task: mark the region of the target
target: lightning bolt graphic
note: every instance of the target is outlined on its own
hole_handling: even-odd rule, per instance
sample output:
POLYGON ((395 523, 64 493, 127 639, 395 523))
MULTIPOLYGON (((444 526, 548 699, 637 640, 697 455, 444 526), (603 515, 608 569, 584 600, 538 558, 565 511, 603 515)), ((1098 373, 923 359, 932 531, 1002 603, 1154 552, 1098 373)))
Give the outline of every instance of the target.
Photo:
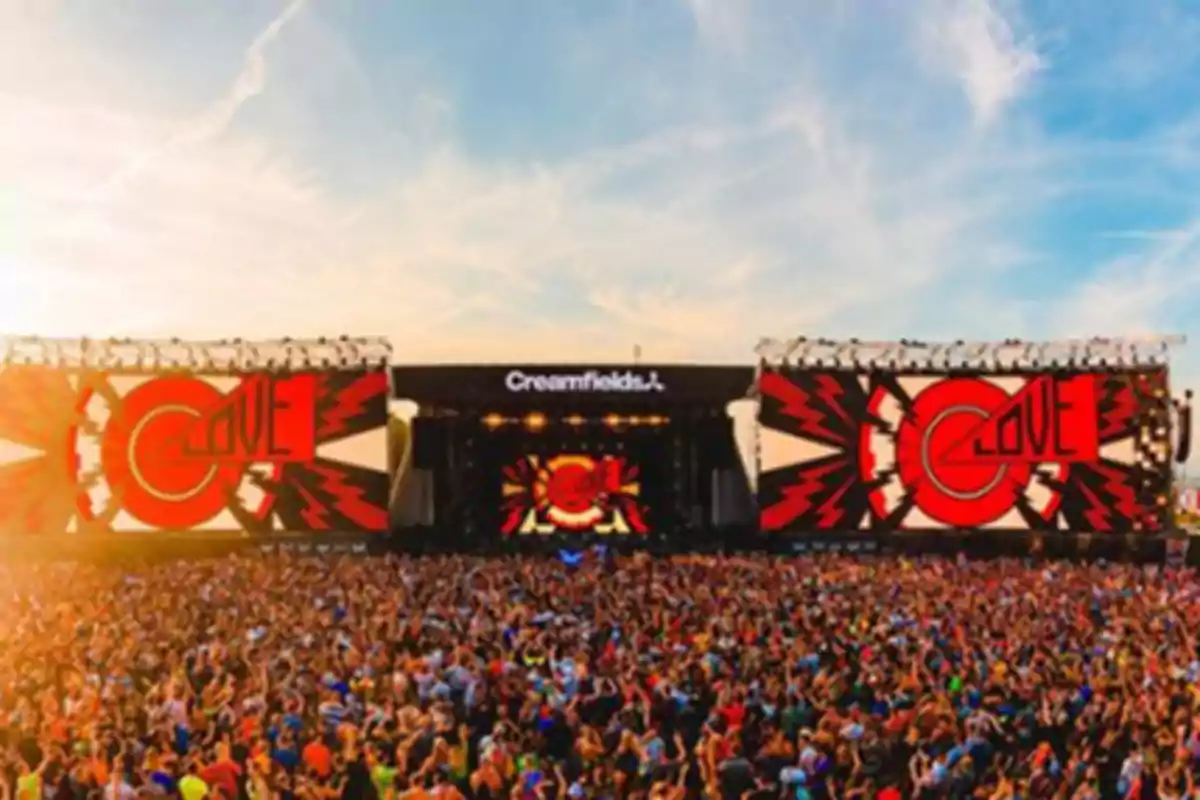
POLYGON ((1100 435, 1102 439, 1109 439, 1123 435, 1127 431, 1130 421, 1135 418, 1137 411, 1137 400, 1136 391, 1130 376, 1119 376, 1115 379, 1120 382, 1110 396, 1113 406, 1104 413, 1100 435))
MULTIPOLYGON (((797 483, 783 488, 781 500, 763 511, 761 517, 762 526, 768 530, 779 530, 807 512, 812 508, 814 496, 818 495, 825 487, 824 477, 840 468, 844 463, 840 457, 824 465, 800 471, 797 483)), ((826 502, 818 513, 824 512, 824 518, 828 518, 831 511, 826 502)))
POLYGON ((1097 463, 1093 469, 1105 479, 1104 490, 1114 501, 1113 505, 1116 512, 1127 519, 1136 519, 1139 505, 1134 489, 1128 484, 1127 477, 1122 471, 1097 463))
POLYGON ((298 494, 304 501, 306 505, 299 513, 300 518, 308 525, 311 530, 319 531, 328 530, 330 526, 328 516, 328 510, 310 493, 302 487, 297 487, 298 494))
POLYGON ((375 372, 369 372, 362 375, 349 386, 337 393, 334 398, 335 405, 331 408, 323 410, 321 424, 317 432, 317 440, 328 440, 346 432, 348 422, 364 412, 368 402, 386 390, 386 374, 375 372))
MULTIPOLYGON (((826 443, 842 445, 844 439, 828 427, 828 415, 812 405, 813 397, 782 374, 774 372, 767 372, 760 377, 760 389, 764 395, 773 397, 782 404, 781 413, 798 420, 800 432, 809 438, 826 443)), ((822 399, 827 401, 832 395, 830 389, 819 385, 818 391, 822 399)))
POLYGON ((1082 514, 1096 532, 1105 532, 1111 530, 1111 513, 1097 495, 1086 486, 1081 485, 1081 490, 1090 506, 1086 511, 1082 514))
POLYGON ((385 530, 388 523, 388 509, 367 501, 364 497, 366 492, 361 488, 348 483, 349 476, 339 470, 315 464, 308 468, 321 479, 321 489, 334 497, 333 508, 345 517, 366 530, 385 530))
POLYGON ((827 529, 834 528, 836 523, 840 523, 845 514, 845 508, 840 505, 842 498, 850 488, 851 482, 847 480, 817 508, 815 512, 818 528, 827 529))
POLYGON ((832 410, 844 421, 852 427, 856 425, 847 412, 842 401, 845 395, 845 389, 832 374, 820 374, 816 376, 817 394, 825 403, 827 408, 832 410))

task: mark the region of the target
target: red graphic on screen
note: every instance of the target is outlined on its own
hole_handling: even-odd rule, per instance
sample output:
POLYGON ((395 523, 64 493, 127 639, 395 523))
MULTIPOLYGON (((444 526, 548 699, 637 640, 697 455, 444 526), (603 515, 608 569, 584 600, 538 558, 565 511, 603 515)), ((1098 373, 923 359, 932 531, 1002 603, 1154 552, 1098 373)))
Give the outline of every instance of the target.
POLYGON ((141 385, 125 396, 119 411, 105 428, 101 446, 104 472, 114 497, 120 498, 121 507, 139 521, 153 527, 181 529, 197 526, 215 517, 228 503, 227 498, 240 484, 246 464, 235 460, 199 457, 194 452, 185 457, 184 448, 189 431, 212 415, 211 409, 223 405, 224 398, 218 389, 200 380, 183 376, 161 378, 141 385))
POLYGON ((39 367, 9 366, 0 371, 0 535, 16 536, 68 529, 83 490, 77 483, 78 460, 71 446, 76 430, 83 422, 77 406, 77 392, 64 373, 39 367))
POLYGON ((504 517, 500 530, 505 534, 542 534, 587 532, 609 534, 648 534, 645 507, 640 503, 641 486, 637 467, 618 456, 595 457, 587 455, 565 454, 551 457, 529 456, 504 469, 502 487, 504 517))
POLYGON ((389 480, 386 470, 387 376, 382 370, 287 374, 199 375, 182 374, 134 375, 60 370, 47 367, 6 366, 0 369, 0 535, 203 529, 249 531, 385 531, 389 480), (354 460, 363 447, 345 447, 376 436, 379 444, 378 468, 354 460))
POLYGON ((938 412, 961 429, 966 423, 966 433, 948 440, 954 442, 947 447, 945 430, 939 435, 943 445, 933 448, 938 461, 944 464, 973 465, 1035 463, 1039 462, 1080 463, 1094 462, 1099 456, 1100 443, 1096 392, 1097 380, 1095 375, 1078 375, 1066 378, 1042 376, 1031 379, 1011 397, 1001 389, 1004 403, 983 413, 987 397, 995 394, 996 385, 977 379, 949 380, 921 395, 920 401, 931 402, 926 398, 934 393, 941 397, 943 409, 938 412), (954 411, 947 413, 948 403, 954 404, 954 411), (981 404, 971 405, 976 398, 981 404))
POLYGON ((283 376, 254 375, 246 377, 235 390, 199 409, 202 413, 174 432, 171 438, 164 443, 173 458, 185 460, 239 462, 302 463, 312 461, 316 452, 316 435, 315 408, 317 377, 312 373, 283 376))
POLYGON ((1165 371, 1118 373, 919 375, 796 370, 763 374, 760 422, 771 462, 763 464, 759 481, 760 521, 765 530, 802 529, 816 530, 978 528, 1115 532, 1158 529, 1166 521, 1158 498, 1169 491, 1169 443, 1161 422, 1166 413, 1165 371))
MULTIPOLYGON (((994 417, 1010 403, 1010 397, 1004 390, 983 380, 964 378, 939 383, 919 395, 914 402, 912 411, 901 420, 896 444, 895 461, 900 480, 910 493, 915 504, 930 518, 955 527, 974 527, 999 518, 1010 509, 1028 484, 1032 473, 1032 462, 1017 457, 999 464, 987 457, 975 458, 969 445, 984 441, 980 432, 995 428, 994 417)), ((872 452, 868 449, 863 462, 866 480, 871 479, 872 452)))

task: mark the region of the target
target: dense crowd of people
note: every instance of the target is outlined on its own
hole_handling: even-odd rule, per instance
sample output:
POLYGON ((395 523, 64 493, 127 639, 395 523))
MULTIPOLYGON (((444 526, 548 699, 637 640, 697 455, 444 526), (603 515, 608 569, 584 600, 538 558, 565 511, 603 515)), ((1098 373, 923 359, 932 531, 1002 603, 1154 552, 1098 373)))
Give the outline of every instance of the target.
POLYGON ((381 798, 864 798, 1190 798, 1200 750, 1200 578, 1192 572, 1142 567, 839 557, 626 559, 318 558, 266 555, 122 568, 92 564, 0 567, 0 797, 7 798, 381 798))

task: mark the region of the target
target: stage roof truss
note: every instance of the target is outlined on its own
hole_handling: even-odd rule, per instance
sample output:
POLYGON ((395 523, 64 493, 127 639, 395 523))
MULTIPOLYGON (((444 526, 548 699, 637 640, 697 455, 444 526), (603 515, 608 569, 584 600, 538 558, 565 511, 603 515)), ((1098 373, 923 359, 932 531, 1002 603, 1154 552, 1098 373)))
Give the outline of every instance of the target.
POLYGON ((761 339, 755 350, 760 368, 805 367, 908 370, 971 369, 999 369, 1142 367, 1167 364, 1172 349, 1186 344, 1186 337, 1174 335, 1118 338, 1103 337, 1041 341, 1010 339, 1002 341, 968 341, 938 342, 904 339, 896 341, 836 340, 821 338, 761 339))
POLYGON ((5 365, 33 365, 69 369, 139 371, 150 372, 168 370, 229 372, 264 371, 296 371, 343 368, 387 368, 393 351, 390 343, 385 337, 361 337, 339 336, 301 339, 286 338, 266 340, 232 339, 213 340, 155 339, 110 339, 22 337, 0 338, 0 357, 5 365))

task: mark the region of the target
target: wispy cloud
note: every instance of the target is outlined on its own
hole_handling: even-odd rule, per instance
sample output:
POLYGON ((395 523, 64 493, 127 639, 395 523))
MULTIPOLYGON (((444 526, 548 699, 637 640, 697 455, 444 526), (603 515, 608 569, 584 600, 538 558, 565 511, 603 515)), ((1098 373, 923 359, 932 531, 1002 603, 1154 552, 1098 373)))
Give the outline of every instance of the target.
POLYGON ((1100 231, 1099 236, 1104 239, 1125 240, 1144 242, 1172 242, 1185 241, 1190 234, 1186 231, 1166 229, 1158 230, 1146 230, 1131 229, 1123 230, 1100 231))
POLYGON ((707 43, 734 54, 740 53, 744 49, 749 32, 748 27, 752 0, 684 0, 687 8, 691 15, 699 35, 707 43))
POLYGON ((1184 307, 1192 306, 1196 291, 1200 288, 1200 219, 1186 228, 1174 231, 1168 236, 1151 239, 1153 249, 1140 253, 1135 257, 1123 257, 1115 260, 1099 271, 1065 302, 1060 318, 1064 334, 1076 335, 1109 329, 1113 320, 1119 320, 1124 332, 1143 334, 1173 332, 1163 330, 1164 319, 1174 317, 1184 307))
POLYGON ((287 26, 305 7, 307 0, 291 0, 281 13, 267 25, 246 50, 243 66, 226 92, 198 115, 186 121, 163 141, 151 145, 130 157, 92 192, 92 202, 98 202, 122 188, 160 160, 187 148, 195 146, 222 134, 233 121, 239 110, 248 102, 265 90, 267 83, 267 51, 287 26))
POLYGON ((172 117, 138 88, 156 65, 134 62, 118 74, 107 55, 117 46, 80 22, 65 27, 52 16, 22 19, 37 51, 0 53, 6 73, 30 77, 0 84, 0 313, 11 329, 69 334, 298 335, 356 330, 390 334, 402 359, 615 359, 640 342, 647 358, 744 360, 759 334, 962 337, 1119 332, 1179 323, 1197 295, 1193 241, 1173 233, 1177 219, 1105 217, 1103 225, 1055 216, 1098 182, 1114 195, 1109 210, 1168 175, 1181 197, 1200 187, 1178 167, 1186 143, 1177 130, 1164 150, 1157 131, 1127 142, 1056 131, 1036 104, 1061 76, 1027 10, 978 0, 897 4, 883 16, 875 3, 808 4, 800 16, 788 2, 694 2, 687 6, 602 3, 621 24, 551 17, 517 46, 494 30, 508 19, 499 3, 473 26, 406 14, 356 21, 345 8, 288 6, 265 31, 234 30, 227 69, 242 71, 215 102, 195 101, 200 113, 172 117), (118 95, 100 94, 76 76, 96 64, 118 95), (603 60, 573 60, 559 45, 582 38, 603 60), (401 32, 425 24, 407 45, 396 43, 401 32), (1098 257, 1079 255, 1079 241, 1097 248, 1098 257), (321 92, 307 79, 317 59, 321 92), (375 37, 363 25, 398 26, 375 37))
POLYGON ((940 55, 958 81, 978 123, 985 126, 994 123, 1006 106, 1018 98, 1045 64, 1033 41, 1018 37, 1010 20, 1000 13, 992 0, 952 0, 931 10, 927 24, 927 30, 931 43, 941 51, 940 55))

